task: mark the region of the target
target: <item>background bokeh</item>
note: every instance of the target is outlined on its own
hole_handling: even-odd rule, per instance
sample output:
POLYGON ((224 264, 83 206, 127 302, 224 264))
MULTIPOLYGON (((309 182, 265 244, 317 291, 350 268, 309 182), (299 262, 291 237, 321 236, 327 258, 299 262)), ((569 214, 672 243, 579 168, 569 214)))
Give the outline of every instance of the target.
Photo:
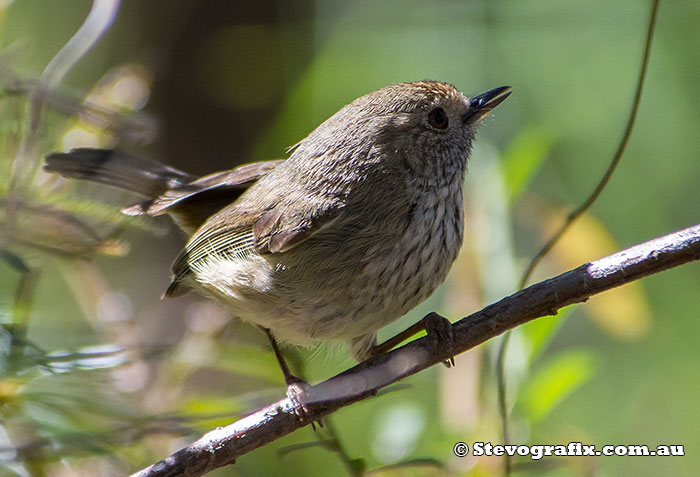
MULTIPOLYGON (((433 309, 455 320, 514 291, 524 266, 572 207, 581 203, 603 174, 622 134, 634 94, 651 2, 635 0, 572 2, 553 1, 281 0, 264 2, 124 1, 113 25, 45 101, 39 132, 24 150, 32 113, 26 90, 78 28, 92 7, 89 0, 6 0, 0 3, 0 316, 0 475, 123 475, 157 461, 217 425, 223 425, 282 396, 284 383, 261 332, 229 319, 225 311, 199 297, 159 300, 169 281, 169 264, 185 240, 168 220, 129 221, 117 211, 135 200, 122 192, 50 178, 35 168, 45 153, 80 146, 117 146, 201 175, 250 161, 285 157, 285 150, 346 103, 389 83, 429 78, 450 82, 466 93, 478 93, 503 84, 513 85, 513 95, 486 120, 479 133, 466 184, 467 218, 465 246, 447 282, 430 300, 381 332, 387 338, 433 309), (83 100, 113 112, 86 113, 83 100)), ((686 457, 627 457, 516 459, 516 475, 691 475, 698 467, 700 370, 698 363, 700 267, 693 263, 595 298, 516 330, 506 360, 511 443, 682 444, 686 457)), ((430 368, 388 392, 336 413, 317 434, 306 427, 210 475, 273 475, 294 469, 296 475, 341 475, 350 469, 381 470, 382 475, 503 475, 500 458, 455 458, 451 452, 455 441, 502 443, 494 367, 498 339, 458 357, 456 369, 430 368)), ((625 156, 603 195, 537 269, 534 279, 544 278, 634 244, 698 222, 700 162, 700 98, 699 2, 662 2, 639 117, 625 156)), ((313 350, 291 350, 293 363, 312 383, 329 377, 353 364, 339 347, 323 346, 313 350)))

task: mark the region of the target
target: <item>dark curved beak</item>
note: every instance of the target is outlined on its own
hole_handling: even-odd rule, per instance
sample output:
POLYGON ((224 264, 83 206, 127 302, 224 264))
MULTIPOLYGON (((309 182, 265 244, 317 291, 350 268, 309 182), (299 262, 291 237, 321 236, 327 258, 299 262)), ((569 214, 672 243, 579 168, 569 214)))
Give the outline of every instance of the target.
POLYGON ((511 86, 502 86, 488 91, 482 94, 469 98, 469 109, 463 116, 464 123, 472 123, 486 116, 497 106, 502 102, 511 94, 512 90, 511 86))

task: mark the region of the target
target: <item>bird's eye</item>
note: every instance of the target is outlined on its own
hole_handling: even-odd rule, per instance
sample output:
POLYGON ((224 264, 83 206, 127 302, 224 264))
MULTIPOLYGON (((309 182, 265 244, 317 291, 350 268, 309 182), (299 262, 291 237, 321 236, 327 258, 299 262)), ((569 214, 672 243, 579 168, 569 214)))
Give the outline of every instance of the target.
POLYGON ((430 126, 434 128, 443 130, 448 127, 448 116, 442 108, 439 107, 434 109, 429 113, 428 118, 428 122, 430 126))

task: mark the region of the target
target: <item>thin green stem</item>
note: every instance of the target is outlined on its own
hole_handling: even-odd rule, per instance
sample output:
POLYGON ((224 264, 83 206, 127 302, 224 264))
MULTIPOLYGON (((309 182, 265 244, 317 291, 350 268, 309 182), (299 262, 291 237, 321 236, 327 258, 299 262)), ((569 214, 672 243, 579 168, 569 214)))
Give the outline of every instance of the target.
MULTIPOLYGON (((635 93, 632 105, 624 132, 616 151, 605 173, 589 196, 575 209, 569 213, 565 221, 561 226, 534 256, 529 263, 524 272, 519 285, 519 289, 523 289, 537 266, 564 234, 583 213, 587 211, 598 198, 610 180, 618 165, 625 151, 633 130, 638 112, 647 71, 659 4, 659 0, 652 0, 644 51, 635 93)), ((503 444, 509 444, 508 418, 506 396, 505 357, 511 331, 507 331, 500 343, 497 361, 498 405, 502 421, 503 444)), ((512 459, 506 455, 505 460, 504 476, 510 476, 512 471, 512 459)))
POLYGON ((592 192, 581 205, 568 214, 566 221, 561 226, 531 260, 522 276, 519 288, 524 288, 534 270, 544 256, 549 252, 562 236, 583 213, 589 209, 605 188, 616 169, 623 155, 634 127, 641 99, 642 91, 646 76, 657 15, 659 0, 652 0, 651 12, 647 31, 645 48, 635 94, 631 109, 624 132, 617 149, 605 173, 592 192))

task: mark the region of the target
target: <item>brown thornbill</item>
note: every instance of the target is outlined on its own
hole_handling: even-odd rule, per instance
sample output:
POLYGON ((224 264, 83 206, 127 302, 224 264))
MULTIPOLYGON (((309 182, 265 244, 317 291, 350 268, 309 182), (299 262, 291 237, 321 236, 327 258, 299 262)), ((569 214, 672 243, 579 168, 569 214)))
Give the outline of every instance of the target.
POLYGON ((501 87, 469 98, 447 83, 432 81, 393 84, 359 98, 341 109, 293 147, 288 160, 255 163, 198 178, 158 163, 118 151, 82 149, 48 155, 45 169, 66 176, 96 181, 137 192, 149 200, 123 210, 126 214, 171 215, 178 225, 191 236, 172 268, 173 277, 166 296, 178 296, 194 289, 223 303, 234 315, 267 330, 289 385, 297 381, 285 366, 273 337, 290 344, 309 345, 315 340, 348 340, 352 356, 361 361, 377 351, 376 330, 399 318, 427 298, 442 283, 458 253, 463 237, 463 180, 477 126, 483 117, 510 95, 510 87, 501 87))

